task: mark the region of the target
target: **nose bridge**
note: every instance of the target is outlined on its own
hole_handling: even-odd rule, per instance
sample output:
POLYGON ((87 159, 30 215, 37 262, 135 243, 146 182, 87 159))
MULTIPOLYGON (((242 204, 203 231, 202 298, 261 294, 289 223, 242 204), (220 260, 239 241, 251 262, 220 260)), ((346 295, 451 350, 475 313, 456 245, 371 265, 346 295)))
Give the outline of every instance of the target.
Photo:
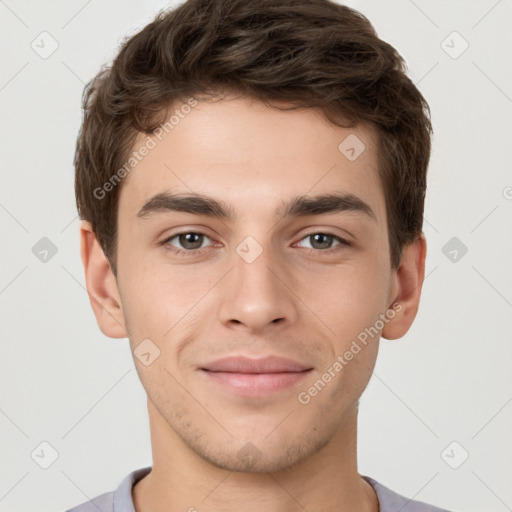
POLYGON ((259 238, 262 243, 252 236, 248 236, 239 243, 232 256, 232 264, 233 270, 230 274, 229 281, 221 299, 220 318, 223 323, 242 324, 252 331, 260 330, 271 324, 281 324, 293 322, 296 316, 296 308, 293 300, 293 296, 283 282, 284 278, 279 276, 280 261, 278 257, 273 250, 268 237, 263 242, 263 234, 259 238))

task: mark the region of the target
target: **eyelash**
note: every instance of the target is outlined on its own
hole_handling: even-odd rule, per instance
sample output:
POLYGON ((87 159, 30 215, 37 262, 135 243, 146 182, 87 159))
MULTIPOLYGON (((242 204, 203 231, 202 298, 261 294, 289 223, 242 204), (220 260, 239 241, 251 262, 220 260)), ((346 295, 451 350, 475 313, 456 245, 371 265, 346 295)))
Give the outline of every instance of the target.
MULTIPOLYGON (((194 255, 198 253, 204 249, 204 247, 202 248, 187 250, 176 248, 168 243, 179 235, 191 234, 202 235, 209 238, 207 234, 197 231, 184 231, 179 233, 174 234, 163 241, 160 245, 164 246, 166 250, 178 256, 182 256, 184 257, 194 255)), ((340 243, 340 246, 350 247, 352 244, 343 238, 335 234, 328 231, 320 231, 316 232, 310 233, 303 237, 300 241, 317 234, 327 235, 332 237, 340 243)), ((321 249, 305 248, 306 251, 310 253, 331 253, 331 251, 336 251, 338 246, 336 246, 331 248, 322 250, 321 249)))

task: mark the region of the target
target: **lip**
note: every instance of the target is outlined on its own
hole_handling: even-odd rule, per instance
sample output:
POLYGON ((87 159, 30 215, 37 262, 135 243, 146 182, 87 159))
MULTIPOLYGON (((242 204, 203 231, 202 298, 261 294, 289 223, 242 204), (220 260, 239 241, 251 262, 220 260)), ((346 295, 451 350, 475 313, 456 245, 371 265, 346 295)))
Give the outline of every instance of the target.
POLYGON ((264 358, 254 359, 243 357, 227 357, 207 364, 200 369, 210 382, 214 382, 232 393, 242 396, 260 396, 278 392, 298 383, 311 373, 312 367, 293 360, 276 356, 269 356, 264 358))
POLYGON ((243 356, 232 356, 223 358, 203 365, 200 369, 217 372, 229 372, 236 373, 253 374, 297 372, 301 372, 312 368, 311 366, 294 360, 272 355, 266 357, 254 359, 243 356))

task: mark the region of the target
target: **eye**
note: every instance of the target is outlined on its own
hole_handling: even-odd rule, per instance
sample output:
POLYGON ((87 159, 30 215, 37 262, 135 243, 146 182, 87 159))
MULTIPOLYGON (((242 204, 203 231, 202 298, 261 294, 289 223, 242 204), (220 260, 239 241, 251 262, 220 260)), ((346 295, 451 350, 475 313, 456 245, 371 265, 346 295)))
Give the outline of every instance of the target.
POLYGON ((161 244, 167 249, 174 253, 182 255, 186 254, 187 255, 194 254, 203 248, 203 243, 206 239, 210 239, 205 234, 197 232, 184 232, 173 235, 165 240, 161 244), (179 248, 170 242, 175 239, 184 249, 179 248))
POLYGON ((302 240, 311 240, 310 247, 313 250, 318 249, 324 251, 332 248, 332 242, 337 241, 338 243, 334 246, 339 245, 351 246, 350 243, 344 239, 332 233, 324 232, 320 232, 316 233, 312 233, 303 238, 302 240))
MULTIPOLYGON (((205 247, 203 244, 206 239, 212 240, 204 233, 189 231, 172 235, 163 241, 161 245, 174 254, 182 256, 193 255, 199 252, 205 247), (171 242, 176 239, 181 248, 171 242)), ((321 251, 325 252, 338 246, 351 246, 351 243, 339 236, 332 233, 324 232, 312 233, 304 237, 301 241, 306 240, 310 240, 310 247, 305 247, 307 250, 315 252, 321 251), (333 247, 333 242, 337 242, 333 247)))

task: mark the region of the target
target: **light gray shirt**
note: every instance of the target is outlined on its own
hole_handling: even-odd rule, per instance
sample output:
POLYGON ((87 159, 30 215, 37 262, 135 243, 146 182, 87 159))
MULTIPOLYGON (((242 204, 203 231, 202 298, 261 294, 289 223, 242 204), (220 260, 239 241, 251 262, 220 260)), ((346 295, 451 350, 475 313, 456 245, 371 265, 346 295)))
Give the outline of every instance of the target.
MULTIPOLYGON (((134 506, 132 496, 132 489, 136 482, 146 476, 150 471, 152 467, 146 467, 134 471, 126 476, 116 490, 102 494, 92 499, 66 511, 67 512, 136 512, 134 506)), ((450 512, 448 511, 419 501, 411 500, 394 492, 370 477, 361 475, 373 488, 378 498, 380 512, 450 512)))

